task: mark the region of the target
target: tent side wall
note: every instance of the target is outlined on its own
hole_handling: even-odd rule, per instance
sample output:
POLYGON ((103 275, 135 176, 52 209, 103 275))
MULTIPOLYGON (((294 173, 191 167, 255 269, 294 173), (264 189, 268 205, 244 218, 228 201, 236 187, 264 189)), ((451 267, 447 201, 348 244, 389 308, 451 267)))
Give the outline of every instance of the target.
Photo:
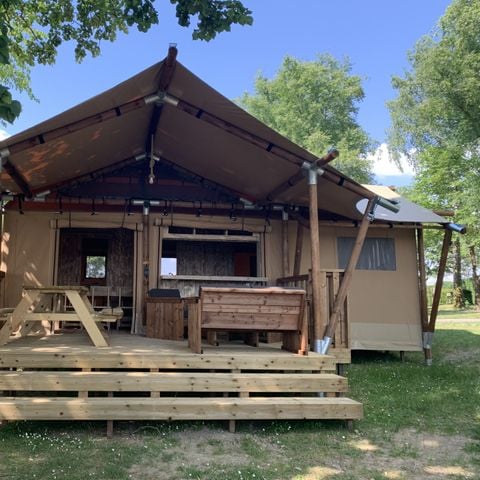
POLYGON ((55 256, 55 231, 50 228, 50 216, 26 213, 25 215, 15 213, 6 215, 2 243, 2 270, 6 272, 2 297, 3 306, 15 306, 21 297, 23 285, 47 285, 53 283, 55 256))
MULTIPOLYGON (((422 347, 422 340, 416 252, 415 229, 377 229, 373 226, 369 229, 367 238, 390 238, 394 240, 395 250, 396 269, 392 271, 368 270, 355 270, 349 294, 349 317, 351 329, 351 349, 421 351, 422 347)), ((357 230, 352 228, 320 227, 321 269, 338 269, 338 237, 355 237, 357 230)), ((308 273, 311 261, 310 250, 310 239, 308 233, 303 236, 303 248, 300 274, 308 273)), ((296 222, 291 222, 289 229, 289 245, 291 272, 295 254, 296 222)))

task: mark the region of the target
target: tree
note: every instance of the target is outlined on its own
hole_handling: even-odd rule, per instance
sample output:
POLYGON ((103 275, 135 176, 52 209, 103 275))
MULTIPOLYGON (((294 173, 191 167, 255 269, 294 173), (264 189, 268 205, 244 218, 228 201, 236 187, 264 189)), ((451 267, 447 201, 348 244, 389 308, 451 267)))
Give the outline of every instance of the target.
MULTIPOLYGON (((419 41, 409 56, 410 68, 403 77, 393 77, 393 85, 397 92, 397 98, 389 103, 392 120, 392 127, 389 138, 390 148, 397 159, 401 153, 408 155, 417 170, 414 190, 437 207, 441 206, 455 210, 455 222, 468 224, 469 232, 462 240, 464 252, 469 251, 472 264, 472 274, 476 277, 476 249, 479 243, 478 217, 480 197, 480 94, 480 36, 480 0, 454 0, 432 33, 419 41)), ((458 283, 461 278, 460 273, 461 263, 457 257, 454 273, 458 283)), ((478 279, 473 278, 474 282, 480 294, 478 279)), ((455 252, 459 252, 461 247, 456 241, 455 252)), ((478 294, 475 301, 480 302, 478 294)))
POLYGON ((392 127, 389 143, 395 153, 403 152, 415 160, 415 153, 431 146, 443 148, 450 145, 463 151, 472 153, 477 150, 480 136, 480 59, 480 0, 455 0, 441 19, 434 33, 421 39, 409 56, 411 68, 404 77, 394 77, 392 83, 398 94, 397 98, 389 103, 392 119, 392 127))
MULTIPOLYGON (((0 5, 0 119, 11 123, 20 114, 21 104, 12 98, 10 89, 32 93, 29 88, 29 70, 36 64, 54 64, 58 47, 65 42, 74 42, 76 60, 80 61, 88 54, 95 56, 100 53, 100 45, 103 40, 114 41, 119 32, 127 32, 130 27, 135 27, 144 33, 159 21, 158 14, 153 4, 153 0, 1 0, 0 5)), ((180 26, 188 27, 194 18, 197 23, 192 35, 194 39, 207 40, 213 39, 217 33, 230 30, 232 24, 249 25, 253 22, 250 10, 243 6, 240 0, 170 0, 176 7, 176 15, 180 26)))
POLYGON ((332 146, 337 147, 342 155, 334 162, 336 166, 356 180, 365 183, 372 181, 371 163, 365 156, 372 147, 372 143, 365 131, 360 127, 356 120, 358 109, 357 105, 364 97, 360 78, 351 74, 351 66, 348 61, 340 62, 329 55, 321 55, 314 61, 303 62, 287 55, 273 80, 260 75, 256 78, 254 95, 246 93, 237 101, 257 118, 314 154, 321 156, 332 146))

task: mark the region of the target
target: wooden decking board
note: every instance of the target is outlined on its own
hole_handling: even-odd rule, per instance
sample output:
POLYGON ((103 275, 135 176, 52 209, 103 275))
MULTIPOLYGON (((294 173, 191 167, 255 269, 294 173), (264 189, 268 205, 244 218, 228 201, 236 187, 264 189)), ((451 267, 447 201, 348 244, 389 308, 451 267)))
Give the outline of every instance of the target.
POLYGON ((340 376, 332 374, 306 374, 230 373, 166 372, 64 372, 28 371, 26 372, 0 372, 0 390, 19 391, 51 391, 144 392, 244 392, 290 392, 294 393, 303 392, 347 392, 347 380, 340 376))
POLYGON ((42 337, 30 337, 15 339, 0 349, 0 368, 70 368, 149 369, 153 368, 166 369, 207 369, 230 370, 234 369, 247 370, 281 370, 334 371, 336 362, 334 357, 312 353, 307 356, 293 354, 280 349, 278 345, 274 346, 262 344, 258 349, 240 344, 229 344, 216 347, 204 344, 204 354, 195 354, 189 349, 186 341, 174 341, 153 339, 123 334, 114 334, 110 336, 110 347, 99 348, 89 345, 89 338, 82 332, 42 337))
POLYGON ((48 398, 16 398, 0 398, 0 420, 179 420, 225 420, 229 419, 244 420, 289 419, 337 419, 350 420, 363 418, 363 404, 347 398, 272 397, 228 398, 161 398, 74 398, 70 399, 48 398))

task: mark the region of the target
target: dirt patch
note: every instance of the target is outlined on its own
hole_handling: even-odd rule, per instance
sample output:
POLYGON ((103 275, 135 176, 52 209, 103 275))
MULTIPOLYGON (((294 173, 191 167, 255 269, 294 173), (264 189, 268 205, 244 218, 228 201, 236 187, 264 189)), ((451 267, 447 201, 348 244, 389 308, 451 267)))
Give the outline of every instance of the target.
MULTIPOLYGON (((471 479, 480 478, 471 455, 464 449, 473 440, 459 435, 450 436, 420 433, 412 429, 406 429, 397 433, 387 442, 384 437, 357 435, 349 438, 337 451, 338 455, 322 453, 315 449, 314 442, 306 443, 306 450, 312 449, 307 461, 294 467, 299 473, 287 476, 293 480, 331 480, 347 478, 367 479, 379 477, 394 480, 430 480, 471 479)), ((173 434, 162 450, 157 449, 142 458, 141 462, 133 466, 129 471, 131 480, 178 480, 187 478, 208 478, 203 472, 213 469, 217 474, 232 467, 242 469, 246 466, 257 466, 272 473, 282 466, 295 465, 296 459, 276 443, 276 439, 247 433, 231 433, 206 428, 196 431, 183 431, 173 434)))
POLYGON ((407 479, 426 480, 456 478, 477 478, 476 467, 472 465, 470 457, 465 451, 465 446, 472 442, 469 438, 457 435, 451 436, 438 435, 425 433, 419 433, 411 429, 406 429, 397 433, 389 443, 376 443, 363 439, 357 442, 354 441, 350 443, 352 447, 366 453, 362 458, 356 460, 349 468, 382 473, 386 478, 403 480, 407 479))
POLYGON ((276 459, 280 459, 281 453, 277 447, 267 442, 261 442, 253 435, 246 433, 238 433, 234 434, 205 428, 195 431, 182 431, 172 435, 172 442, 163 453, 153 456, 144 457, 141 463, 132 466, 129 470, 131 480, 173 480, 186 478, 184 472, 189 469, 198 470, 203 470, 215 465, 219 468, 223 466, 242 466, 250 464, 255 461, 257 457, 268 457, 273 463, 276 459))
POLYGON ((467 350, 461 350, 453 352, 447 353, 442 357, 441 363, 448 363, 459 364, 474 363, 472 362, 478 363, 478 358, 480 358, 480 349, 471 349, 467 350))

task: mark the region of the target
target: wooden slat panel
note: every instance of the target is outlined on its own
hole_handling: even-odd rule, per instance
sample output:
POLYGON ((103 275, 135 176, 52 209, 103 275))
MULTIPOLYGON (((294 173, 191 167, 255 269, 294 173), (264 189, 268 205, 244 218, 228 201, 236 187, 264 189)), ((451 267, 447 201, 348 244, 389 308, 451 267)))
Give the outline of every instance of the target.
POLYGON ((90 398, 86 399, 74 398, 27 398, 18 397, 0 399, 0 420, 179 420, 216 420, 235 419, 239 420, 284 419, 359 419, 363 417, 363 409, 362 404, 347 398, 309 397, 260 397, 238 398, 228 397, 206 398, 150 398, 90 398))
POLYGON ((293 314, 298 316, 300 312, 300 305, 277 305, 273 306, 259 305, 228 305, 207 303, 203 305, 203 312, 214 312, 256 314, 293 314))
POLYGON ((277 306, 297 306, 300 304, 302 295, 298 294, 292 295, 274 295, 264 294, 252 295, 244 293, 233 294, 225 293, 205 294, 202 289, 202 299, 205 304, 214 303, 214 304, 231 305, 254 305, 277 306))
POLYGON ((238 330, 258 330, 256 331, 270 330, 287 331, 298 330, 298 314, 294 315, 286 314, 279 314, 275 315, 271 314, 259 315, 261 314, 244 314, 205 312, 202 315, 202 328, 220 329, 227 330, 231 329, 238 330))
POLYGON ((347 379, 334 374, 275 374, 219 373, 157 372, 60 372, 30 371, 28 372, 0 372, 0 390, 25 391, 51 391, 154 392, 285 392, 297 393, 306 392, 347 392, 347 379))
POLYGON ((153 368, 168 369, 203 369, 280 370, 333 370, 335 366, 335 360, 333 356, 312 355, 304 356, 254 353, 244 354, 235 354, 213 353, 209 354, 167 353, 158 354, 150 353, 120 353, 111 349, 99 351, 92 349, 82 353, 60 350, 52 352, 37 352, 14 350, 0 351, 0 368, 99 368, 122 369, 128 368, 147 369, 153 368))
POLYGON ((183 304, 178 301, 174 303, 155 303, 147 302, 146 307, 147 314, 146 329, 146 336, 152 338, 179 340, 183 338, 184 323, 183 318, 183 304))
MULTIPOLYGON (((80 322, 80 317, 75 313, 66 313, 44 312, 38 313, 30 313, 25 315, 25 322, 42 321, 46 321, 53 322, 57 321, 68 322, 80 322)), ((91 316, 95 322, 116 322, 118 319, 118 317, 111 315, 95 314, 91 316)))

